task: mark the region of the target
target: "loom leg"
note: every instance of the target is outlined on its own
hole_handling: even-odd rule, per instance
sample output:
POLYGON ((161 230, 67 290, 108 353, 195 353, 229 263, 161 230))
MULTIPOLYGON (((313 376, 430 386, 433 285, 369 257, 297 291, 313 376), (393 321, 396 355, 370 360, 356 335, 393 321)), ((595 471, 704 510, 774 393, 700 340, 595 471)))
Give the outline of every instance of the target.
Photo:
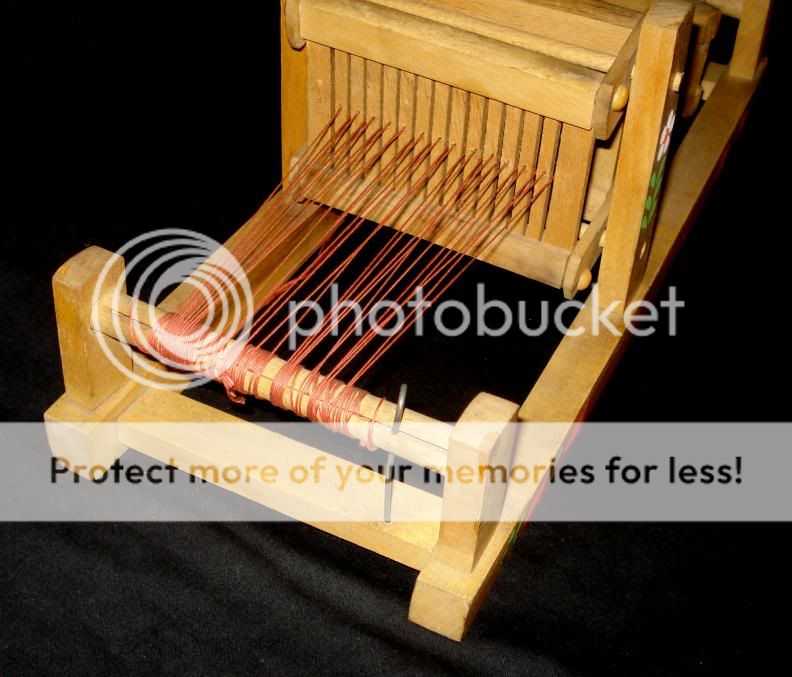
POLYGON ((454 640, 461 640, 487 595, 500 567, 500 557, 493 557, 488 547, 495 531, 504 527, 499 522, 507 484, 508 470, 514 447, 514 426, 509 425, 516 420, 518 405, 483 393, 477 397, 464 413, 451 436, 439 539, 429 563, 419 574, 410 605, 409 620, 454 640))
MULTIPOLYGON (((130 380, 113 362, 100 344, 91 326, 91 314, 95 292, 102 294, 111 291, 124 276, 124 261, 116 255, 97 247, 90 247, 71 259, 60 268, 53 277, 53 291, 64 380, 66 392, 44 415, 48 438, 53 454, 75 472, 95 480, 126 450, 119 443, 114 421, 123 410, 140 395, 144 387, 130 380)), ((108 352, 123 366, 131 370, 131 359, 118 343, 108 340, 108 352)))
POLYGON ((673 129, 679 95, 675 83, 684 69, 692 27, 693 13, 691 5, 673 0, 656 0, 642 22, 631 94, 624 122, 622 143, 612 189, 612 197, 598 283, 601 308, 606 308, 616 302, 619 315, 624 313, 644 275, 654 239, 654 226, 663 195, 664 180, 669 160, 668 156, 670 135, 673 129))
POLYGON ((119 415, 140 396, 144 388, 138 384, 131 381, 95 410, 88 410, 74 403, 67 394, 58 399, 44 414, 47 436, 53 456, 75 473, 87 479, 95 480, 101 478, 113 464, 126 451, 126 447, 119 443, 118 429, 115 422, 119 415))
POLYGON ((756 76, 762 61, 769 20, 772 7, 772 0, 745 0, 729 73, 733 77, 749 80, 753 80, 756 76))

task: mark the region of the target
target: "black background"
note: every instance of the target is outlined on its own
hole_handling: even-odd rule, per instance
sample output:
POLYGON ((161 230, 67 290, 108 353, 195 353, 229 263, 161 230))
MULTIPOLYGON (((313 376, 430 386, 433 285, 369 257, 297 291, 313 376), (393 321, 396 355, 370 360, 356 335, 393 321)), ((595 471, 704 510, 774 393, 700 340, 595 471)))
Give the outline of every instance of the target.
MULTIPOLYGON (((562 674, 723 674, 750 669, 781 644, 769 628, 788 629, 785 607, 788 527, 766 525, 530 525, 510 555, 498 583, 465 642, 457 645, 405 622, 414 572, 302 525, 215 524, 49 525, 17 524, 0 526, 0 672, 5 674, 109 671, 335 673, 348 672, 562 674)), ((224 240, 252 213, 279 179, 278 6, 273 1, 200 7, 192 3, 62 3, 6 2, 2 25, 4 141, 0 291, 4 312, 0 406, 3 421, 37 421, 63 390, 50 290, 51 275, 63 261, 90 243, 113 250, 135 235, 164 225, 191 228, 224 240)), ((788 312, 788 117, 784 114, 787 77, 783 59, 787 4, 779 1, 769 47, 774 59, 745 131, 667 280, 686 302, 679 338, 655 337, 633 342, 589 419, 599 421, 789 421, 788 312)), ((477 391, 488 390, 516 399, 526 392, 553 346, 506 341, 483 344, 463 337, 451 345, 431 342, 421 353, 404 347, 391 358, 392 384, 385 376, 371 386, 390 393, 399 380, 410 382, 414 408, 452 420, 477 391)), ((470 279, 484 278, 511 300, 549 293, 480 265, 470 279)), ((212 390, 198 397, 222 401, 212 390)))

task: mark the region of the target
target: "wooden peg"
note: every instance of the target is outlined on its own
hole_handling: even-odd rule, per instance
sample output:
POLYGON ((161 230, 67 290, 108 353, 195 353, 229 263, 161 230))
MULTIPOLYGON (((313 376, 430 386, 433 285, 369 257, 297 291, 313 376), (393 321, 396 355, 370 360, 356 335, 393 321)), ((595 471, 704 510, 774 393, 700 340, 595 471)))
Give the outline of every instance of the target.
POLYGON ((581 274, 580 278, 578 281, 578 292, 584 291, 590 287, 593 281, 592 272, 590 269, 585 269, 581 274))
POLYGON ((630 91, 626 84, 620 84, 615 91, 611 103, 611 110, 614 112, 619 112, 625 109, 629 100, 630 91))
POLYGON ((302 50, 306 44, 306 40, 302 38, 300 28, 300 0, 285 0, 284 9, 286 33, 290 46, 297 51, 302 50))

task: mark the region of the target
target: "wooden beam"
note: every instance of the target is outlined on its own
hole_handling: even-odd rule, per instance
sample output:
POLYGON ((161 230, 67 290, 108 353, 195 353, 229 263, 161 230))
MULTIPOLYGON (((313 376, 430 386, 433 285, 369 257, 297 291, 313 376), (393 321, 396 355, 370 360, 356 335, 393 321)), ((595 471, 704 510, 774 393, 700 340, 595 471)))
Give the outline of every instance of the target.
MULTIPOLYGON (((282 174, 286 178, 291 166, 291 159, 308 140, 307 72, 307 57, 305 48, 298 52, 289 42, 286 18, 287 17, 284 5, 289 4, 291 12, 298 8, 295 0, 281 0, 281 133, 282 155, 282 174)), ((292 21, 296 21, 296 17, 292 14, 292 21)))
POLYGON ((561 134, 550 203, 542 242, 571 251, 578 241, 594 152, 595 140, 592 131, 580 129, 570 125, 564 125, 561 134))
MULTIPOLYGON (((718 10, 723 14, 735 18, 740 18, 742 13, 745 0, 706 0, 706 2, 700 2, 695 4, 706 4, 718 10)), ((609 4, 617 5, 624 8, 628 8, 638 12, 645 12, 649 10, 654 0, 608 0, 609 4)))
POLYGON ((375 4, 380 5, 512 45, 567 62, 602 72, 608 71, 619 48, 637 17, 632 13, 603 10, 599 16, 571 14, 558 7, 542 6, 518 0, 502 0, 496 3, 485 0, 436 0, 432 3, 421 0, 370 0, 375 4))
POLYGON ((725 15, 735 18, 741 18, 746 0, 707 0, 707 4, 717 8, 725 15))
POLYGON ((683 71, 692 27, 692 4, 679 0, 657 0, 642 24, 631 97, 627 112, 620 155, 614 181, 612 202, 600 276, 600 293, 604 304, 617 303, 623 311, 645 267, 662 190, 671 132, 668 128, 673 121, 679 97, 674 84, 683 71))
POLYGON ((263 427, 254 425, 178 394, 150 389, 121 415, 118 422, 118 432, 121 442, 165 464, 170 464, 295 519, 302 521, 413 568, 420 569, 427 563, 437 539, 441 509, 441 498, 400 482, 395 482, 393 487, 392 524, 386 525, 382 520, 385 485, 383 481, 361 482, 349 481, 342 491, 337 478, 359 471, 359 466, 263 427), (221 473, 205 472, 206 468, 245 468, 267 465, 278 469, 278 477, 288 478, 289 470, 297 466, 311 468, 318 458, 330 472, 321 474, 318 481, 270 483, 253 473, 245 482, 231 481, 221 473))
POLYGON ((624 116, 631 95, 632 77, 636 59, 641 27, 640 22, 625 42, 619 53, 616 57, 612 66, 606 74, 602 84, 597 94, 597 101, 593 122, 593 129, 595 137, 599 140, 607 140, 611 138, 614 131, 624 116))
MULTIPOLYGON (((514 449, 517 411, 519 407, 511 402, 483 393, 468 406, 456 425, 449 441, 448 468, 443 496, 442 520, 438 543, 432 556, 465 573, 472 572, 500 517, 507 486, 506 468, 509 468, 514 449), (497 468, 504 468, 502 477, 498 477, 497 468), (465 481, 468 472, 473 474, 472 480, 465 481), (492 475, 486 474, 494 468, 492 475)), ((444 609, 428 609, 428 617, 421 620, 413 616, 412 620, 428 627, 436 624, 433 619, 436 614, 444 614, 444 609)))
POLYGON ((772 6, 772 0, 745 0, 730 68, 730 76, 751 80, 754 79, 761 62, 763 55, 769 19, 772 6))
POLYGON ((65 393, 44 414, 45 428, 49 445, 53 456, 73 472, 87 479, 94 480, 100 479, 127 448, 119 439, 117 427, 113 424, 123 412, 145 392, 145 386, 129 379, 120 388, 94 410, 87 410, 77 404, 65 393))
POLYGON ((572 299, 580 292, 588 289, 592 282, 592 271, 601 253, 603 236, 609 216, 612 192, 608 192, 604 200, 575 247, 570 257, 565 275, 563 287, 564 294, 567 299, 572 299))
POLYGON ((54 303, 64 381, 67 396, 76 404, 87 410, 94 410, 125 384, 127 377, 112 360, 130 372, 132 365, 130 357, 121 346, 111 343, 104 350, 91 329, 90 323, 94 300, 107 293, 112 293, 119 284, 121 293, 125 293, 124 262, 121 257, 98 247, 92 246, 79 253, 60 267, 53 277, 54 303))
POLYGON ((300 0, 301 34, 308 40, 341 50, 505 103, 587 129, 591 129, 597 91, 603 79, 602 73, 511 45, 363 0, 300 0))

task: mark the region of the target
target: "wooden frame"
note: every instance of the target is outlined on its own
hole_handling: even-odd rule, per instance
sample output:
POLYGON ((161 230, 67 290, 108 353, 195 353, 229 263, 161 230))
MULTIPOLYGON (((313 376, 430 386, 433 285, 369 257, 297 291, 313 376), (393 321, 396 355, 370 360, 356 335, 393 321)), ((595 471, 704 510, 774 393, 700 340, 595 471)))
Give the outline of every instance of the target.
MULTIPOLYGON (((69 460, 77 472, 96 463, 107 467, 128 447, 187 469, 194 458, 212 458, 220 462, 232 456, 240 462, 263 448, 285 445, 291 454, 307 462, 317 451, 173 393, 149 388, 123 378, 96 348, 99 332, 119 343, 130 340, 106 321, 113 313, 125 316, 125 326, 141 320, 129 306, 109 305, 103 297, 95 313, 91 296, 99 271, 110 262, 110 283, 123 278, 123 262, 101 249, 90 248, 65 264, 53 279, 66 393, 44 414, 54 454, 69 460), (199 435, 172 427, 160 432, 145 424, 152 421, 214 424, 237 423, 242 431, 232 443, 223 439, 221 431, 199 435), (99 425, 110 420, 118 424, 111 427, 99 425)), ((534 498, 535 485, 510 485, 503 496, 498 486, 448 487, 441 499, 396 482, 393 497, 395 514, 411 514, 409 523, 389 525, 371 517, 383 499, 380 488, 353 497, 359 520, 342 520, 338 505, 327 504, 323 520, 310 520, 318 527, 420 571, 410 605, 409 620, 454 639, 461 639, 487 595, 520 522, 510 519, 482 525, 485 505, 504 505, 505 515, 523 514, 534 498)), ((547 463, 561 451, 571 430, 584 416, 626 344, 627 335, 585 333, 565 337, 521 407, 483 393, 470 406, 460 422, 486 421, 488 433, 475 438, 456 436, 452 425, 441 428, 443 440, 409 446, 406 434, 375 438, 379 445, 432 466, 438 448, 448 464, 489 461, 513 455, 513 463, 547 463), (509 439, 512 421, 558 424, 545 436, 521 427, 515 440, 509 439)), ((631 245, 627 263, 634 288, 631 299, 650 299, 707 194, 740 127, 764 69, 759 59, 769 9, 767 0, 747 0, 741 10, 744 19, 731 72, 722 75, 668 167, 665 191, 645 263, 636 270, 631 245)), ((680 57, 680 37, 691 25, 688 12, 660 21, 648 21, 647 44, 656 47, 653 60, 638 54, 637 72, 662 73, 660 95, 653 98, 649 91, 633 93, 635 110, 652 110, 652 124, 647 137, 654 158, 659 124, 673 99, 673 73, 680 57)), ((285 166, 308 138, 308 73, 304 52, 296 51, 284 41, 283 141, 285 166)), ((562 283, 571 294, 580 286, 580 277, 593 267, 603 230, 610 240, 612 223, 605 216, 613 194, 603 204, 574 251, 577 269, 565 272, 562 283)), ((306 505, 323 505, 321 488, 285 494, 261 486, 229 488, 296 518, 304 519, 306 505)), ((310 252, 311 246, 273 258, 264 264, 282 272, 296 268, 310 252)), ((593 309, 590 296, 572 327, 588 325, 593 309)), ((616 183, 647 178, 629 176, 622 152, 616 183)), ((640 133, 627 125, 625 142, 640 143, 640 133)), ((625 210, 623 230, 641 228, 625 210)), ((185 292, 179 289, 163 307, 172 307, 185 292)), ((282 27, 298 47, 300 32, 282 27)), ((625 298, 623 275, 613 297, 625 298)), ((373 423, 387 427, 388 416, 373 423)), ((665 8, 679 5, 662 0, 665 8)))

